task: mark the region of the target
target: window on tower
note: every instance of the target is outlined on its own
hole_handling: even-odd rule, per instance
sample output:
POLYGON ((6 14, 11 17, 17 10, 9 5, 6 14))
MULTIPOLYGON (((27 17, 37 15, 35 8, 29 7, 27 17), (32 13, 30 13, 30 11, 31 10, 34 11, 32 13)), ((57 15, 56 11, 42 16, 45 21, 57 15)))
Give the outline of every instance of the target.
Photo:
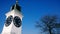
POLYGON ((11 14, 7 19, 6 18, 5 25, 6 27, 10 25, 12 21, 13 17, 11 14))
POLYGON ((17 16, 15 16, 13 20, 14 24, 16 27, 20 27, 21 25, 21 19, 17 16))

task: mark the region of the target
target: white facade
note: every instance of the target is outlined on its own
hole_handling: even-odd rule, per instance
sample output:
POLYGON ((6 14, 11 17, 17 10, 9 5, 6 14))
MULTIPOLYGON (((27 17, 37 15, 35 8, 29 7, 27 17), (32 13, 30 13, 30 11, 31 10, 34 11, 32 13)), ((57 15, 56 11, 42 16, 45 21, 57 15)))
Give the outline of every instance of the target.
MULTIPOLYGON (((20 27, 16 27, 13 23, 13 20, 12 23, 7 27, 6 28, 5 23, 3 29, 3 30, 1 34, 21 34, 22 28, 22 24, 20 27)), ((7 13, 6 14, 6 18, 11 15, 12 15, 14 19, 15 16, 19 16, 21 20, 21 22, 23 17, 21 11, 20 13, 17 9, 13 9, 15 10, 12 10, 7 13)))

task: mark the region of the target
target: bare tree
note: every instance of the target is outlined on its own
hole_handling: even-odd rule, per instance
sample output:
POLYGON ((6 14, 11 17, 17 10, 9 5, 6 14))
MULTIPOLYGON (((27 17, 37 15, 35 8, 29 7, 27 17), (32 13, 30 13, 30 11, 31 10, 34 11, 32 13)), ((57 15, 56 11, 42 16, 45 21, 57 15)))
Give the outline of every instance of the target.
POLYGON ((60 25, 60 23, 58 26, 57 21, 57 16, 50 16, 48 15, 43 17, 40 19, 41 20, 36 23, 36 27, 41 28, 43 29, 43 33, 44 32, 48 31, 50 33, 48 34, 53 34, 52 29, 55 28, 59 27, 60 25), (41 22, 42 22, 42 23, 41 24, 41 22))

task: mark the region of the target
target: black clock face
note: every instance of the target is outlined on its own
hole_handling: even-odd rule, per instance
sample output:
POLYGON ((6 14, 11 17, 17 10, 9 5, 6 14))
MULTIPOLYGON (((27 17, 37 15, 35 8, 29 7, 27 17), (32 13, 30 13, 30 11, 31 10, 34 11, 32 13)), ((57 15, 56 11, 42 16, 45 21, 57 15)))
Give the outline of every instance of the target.
POLYGON ((21 19, 17 16, 15 16, 13 20, 13 22, 16 27, 20 27, 21 25, 21 19))
POLYGON ((6 27, 10 25, 12 21, 13 17, 11 14, 6 20, 5 25, 6 27))

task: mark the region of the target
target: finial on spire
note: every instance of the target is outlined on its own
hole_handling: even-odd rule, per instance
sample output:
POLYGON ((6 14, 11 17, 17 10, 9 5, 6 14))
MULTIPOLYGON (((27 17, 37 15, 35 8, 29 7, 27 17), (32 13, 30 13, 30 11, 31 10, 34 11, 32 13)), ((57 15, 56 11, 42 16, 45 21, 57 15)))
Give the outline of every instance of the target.
POLYGON ((16 4, 18 4, 18 0, 16 0, 16 4))

